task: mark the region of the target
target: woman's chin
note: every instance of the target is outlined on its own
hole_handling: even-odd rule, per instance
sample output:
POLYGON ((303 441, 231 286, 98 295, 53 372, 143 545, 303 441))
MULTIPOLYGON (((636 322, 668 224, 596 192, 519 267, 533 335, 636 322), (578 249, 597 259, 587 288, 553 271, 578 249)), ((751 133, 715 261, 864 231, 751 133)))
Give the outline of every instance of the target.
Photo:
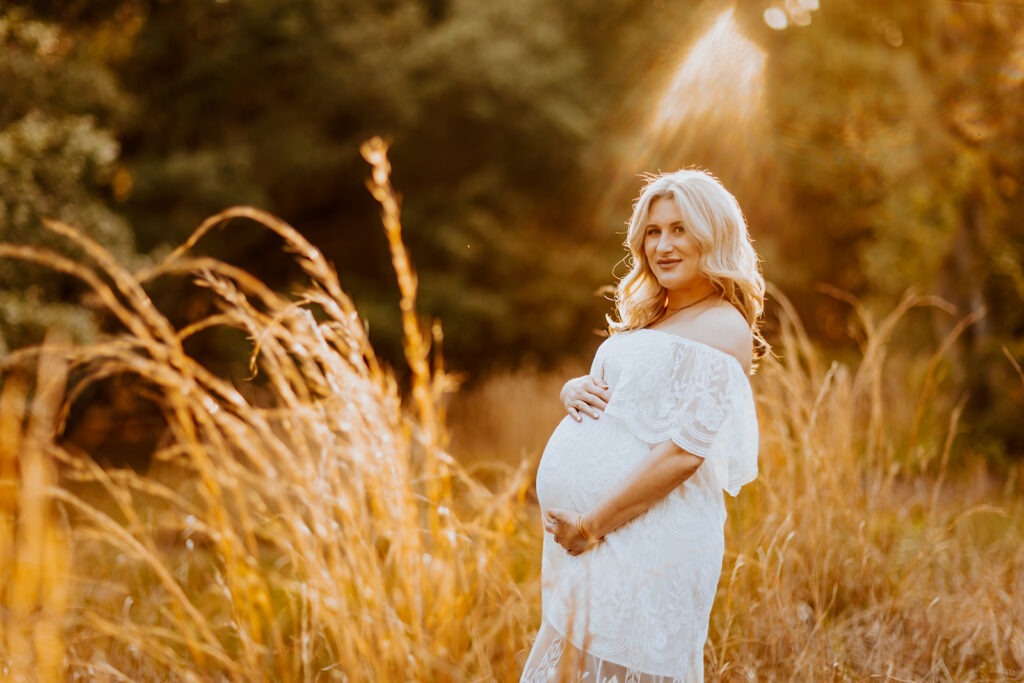
POLYGON ((660 285, 665 289, 671 292, 676 290, 685 289, 689 284, 686 279, 676 276, 667 275, 658 279, 660 285))

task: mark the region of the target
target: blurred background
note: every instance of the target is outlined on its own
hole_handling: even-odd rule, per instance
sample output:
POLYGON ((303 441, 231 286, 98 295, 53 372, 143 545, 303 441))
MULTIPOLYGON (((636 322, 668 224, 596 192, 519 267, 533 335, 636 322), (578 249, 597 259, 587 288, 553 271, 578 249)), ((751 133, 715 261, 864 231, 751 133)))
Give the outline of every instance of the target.
MULTIPOLYGON (((371 0, 44 0, 4 2, 0 15, 0 241, 48 245, 39 217, 57 217, 81 228, 134 268, 143 268, 181 242, 207 216, 230 205, 251 203, 292 223, 334 263, 383 357, 401 367, 401 333, 395 280, 358 144, 375 134, 390 141, 395 185, 403 195, 404 235, 419 273, 421 312, 442 322, 444 359, 471 387, 496 374, 586 362, 611 307, 606 289, 622 272, 624 225, 644 173, 698 165, 718 175, 744 207, 767 280, 792 303, 810 334, 834 358, 858 354, 857 306, 880 320, 908 289, 942 299, 907 314, 889 351, 891 372, 924 374, 927 355, 969 315, 979 316, 948 346, 940 372, 949 406, 965 397, 960 446, 1000 467, 1024 456, 1024 388, 1014 364, 1024 358, 1024 4, 935 0, 762 0, 731 4, 674 0, 371 0)), ((75 281, 21 263, 0 260, 0 353, 40 341, 46 329, 59 327, 83 343, 118 327, 75 281)), ((72 414, 67 434, 88 452, 129 460, 151 448, 153 412, 114 380, 96 385, 72 414)), ((202 248, 286 291, 299 274, 270 232, 240 221, 205 242, 202 248)), ((218 330, 192 338, 189 351, 227 376, 246 377, 249 345, 243 335, 218 330)), ((187 282, 162 278, 151 285, 154 300, 179 324, 212 311, 210 292, 187 282)), ((778 298, 769 302, 768 338, 775 333, 778 298)))

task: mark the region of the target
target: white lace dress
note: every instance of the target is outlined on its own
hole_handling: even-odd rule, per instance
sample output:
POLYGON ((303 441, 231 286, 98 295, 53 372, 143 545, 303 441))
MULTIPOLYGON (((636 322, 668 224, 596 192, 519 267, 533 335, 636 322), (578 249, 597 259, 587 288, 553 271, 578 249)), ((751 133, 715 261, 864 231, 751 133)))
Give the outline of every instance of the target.
POLYGON ((705 458, 697 473, 644 513, 607 536, 606 541, 574 558, 545 533, 542 562, 542 625, 520 680, 528 683, 557 681, 672 683, 703 681, 703 649, 723 558, 725 510, 723 489, 735 496, 742 485, 756 478, 758 435, 755 408, 748 378, 737 359, 712 347, 659 330, 643 329, 615 334, 600 344, 590 374, 604 379, 611 389, 611 400, 599 420, 564 418, 550 438, 539 465, 536 487, 542 513, 551 507, 583 512, 597 504, 657 443, 671 440, 686 451, 705 458), (575 660, 571 679, 557 668, 575 660))

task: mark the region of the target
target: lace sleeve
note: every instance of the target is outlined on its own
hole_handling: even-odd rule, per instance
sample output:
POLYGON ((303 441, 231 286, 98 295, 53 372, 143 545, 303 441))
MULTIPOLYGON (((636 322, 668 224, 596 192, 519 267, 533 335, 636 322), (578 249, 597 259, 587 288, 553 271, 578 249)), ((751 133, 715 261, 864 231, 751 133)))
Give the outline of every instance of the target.
POLYGON ((686 451, 706 459, 705 466, 711 466, 720 485, 731 495, 736 496, 741 486, 757 477, 758 430, 754 402, 749 380, 735 359, 713 348, 686 340, 668 344, 660 338, 631 346, 605 412, 624 420, 632 433, 642 441, 652 444, 670 440, 686 451))

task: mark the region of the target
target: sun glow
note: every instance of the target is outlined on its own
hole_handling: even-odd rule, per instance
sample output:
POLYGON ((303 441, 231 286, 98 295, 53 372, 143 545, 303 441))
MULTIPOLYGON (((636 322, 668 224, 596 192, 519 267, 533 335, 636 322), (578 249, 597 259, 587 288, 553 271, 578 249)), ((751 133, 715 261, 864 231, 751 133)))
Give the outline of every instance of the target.
POLYGON ((650 125, 650 131, 658 136, 671 135, 687 122, 693 120, 722 119, 734 122, 738 119, 748 120, 760 112, 763 95, 765 52, 740 32, 731 8, 721 14, 704 34, 686 51, 669 85, 662 96, 650 125))
POLYGON ((714 16, 703 32, 683 49, 675 62, 676 67, 645 100, 647 114, 637 120, 632 143, 625 147, 615 167, 609 171, 615 179, 610 181, 613 190, 602 193, 600 211, 610 210, 617 198, 635 191, 637 174, 697 165, 732 183, 765 172, 764 101, 766 52, 742 33, 733 9, 729 8, 714 16))

